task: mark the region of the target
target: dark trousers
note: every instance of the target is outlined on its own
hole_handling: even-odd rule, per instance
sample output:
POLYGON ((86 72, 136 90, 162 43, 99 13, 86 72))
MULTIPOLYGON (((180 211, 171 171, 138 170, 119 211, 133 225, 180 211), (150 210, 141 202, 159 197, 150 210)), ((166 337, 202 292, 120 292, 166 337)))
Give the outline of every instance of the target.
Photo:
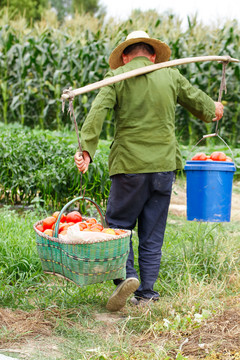
MULTIPOLYGON (((161 258, 161 252, 166 224, 174 176, 174 172, 162 172, 158 173, 122 174, 118 174, 111 177, 112 183, 106 213, 106 218, 110 227, 133 230, 138 219, 139 256, 138 258, 141 284, 135 293, 135 296, 149 298, 158 298, 159 294, 153 288, 158 276, 161 258)), ((134 268, 134 256, 132 244, 132 240, 130 240, 130 250, 126 266, 126 277, 138 277, 136 270, 134 268)))

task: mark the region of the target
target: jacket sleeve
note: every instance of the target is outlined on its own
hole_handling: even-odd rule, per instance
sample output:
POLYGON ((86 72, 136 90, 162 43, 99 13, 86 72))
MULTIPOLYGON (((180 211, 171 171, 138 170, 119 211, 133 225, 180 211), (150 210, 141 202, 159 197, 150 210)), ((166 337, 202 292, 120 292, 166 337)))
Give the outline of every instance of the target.
MULTIPOLYGON (((105 87, 102 87, 93 102, 90 110, 83 124, 81 131, 81 140, 82 150, 88 152, 92 160, 96 151, 99 139, 105 118, 109 109, 113 109, 115 105, 116 101, 116 95, 114 83, 113 85, 109 85, 105 87)), ((106 78, 112 76, 111 71, 104 77, 106 78)))
POLYGON ((205 93, 201 90, 191 85, 189 81, 179 73, 179 82, 178 97, 177 102, 189 111, 195 116, 201 120, 205 122, 211 122, 215 115, 215 105, 213 100, 205 93))

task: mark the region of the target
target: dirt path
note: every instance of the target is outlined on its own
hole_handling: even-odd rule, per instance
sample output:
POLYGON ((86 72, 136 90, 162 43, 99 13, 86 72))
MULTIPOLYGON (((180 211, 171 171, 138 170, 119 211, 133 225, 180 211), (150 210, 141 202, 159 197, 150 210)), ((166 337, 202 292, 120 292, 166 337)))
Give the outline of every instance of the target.
MULTIPOLYGON (((163 332, 157 338, 155 332, 149 331, 146 342, 145 333, 142 338, 138 336, 132 336, 133 346, 138 347, 139 341, 139 348, 145 349, 146 353, 150 350, 148 346, 149 342, 156 345, 170 343, 175 343, 177 348, 181 347, 182 354, 189 360, 205 359, 208 360, 240 360, 240 297, 233 297, 227 309, 206 320, 202 325, 191 332, 163 332)), ((0 309, 0 314, 4 319, 4 323, 9 329, 11 334, 10 338, 0 341, 0 360, 21 359, 26 359, 33 358, 34 354, 41 353, 43 359, 63 359, 62 345, 68 341, 63 337, 54 335, 54 328, 57 323, 51 324, 45 317, 42 311, 25 312, 20 310, 0 309)), ((125 314, 96 313, 92 315, 98 322, 102 322, 104 331, 108 330, 106 336, 116 336, 119 330, 117 324, 127 318, 125 314)), ((171 350, 169 354, 171 359, 176 359, 176 350, 171 350)), ((141 359, 133 357, 133 359, 141 359)))

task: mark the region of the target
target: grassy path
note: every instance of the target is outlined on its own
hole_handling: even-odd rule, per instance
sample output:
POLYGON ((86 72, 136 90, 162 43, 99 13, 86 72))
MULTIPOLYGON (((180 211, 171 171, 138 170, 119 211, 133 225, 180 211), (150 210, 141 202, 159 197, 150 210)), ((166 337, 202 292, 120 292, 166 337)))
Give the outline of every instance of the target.
MULTIPOLYGON (((240 299, 239 295, 240 281, 239 271, 240 259, 240 222, 236 221, 226 224, 188 223, 183 215, 170 212, 166 233, 160 275, 155 287, 161 294, 161 301, 142 307, 135 307, 129 303, 122 311, 110 315, 105 308, 106 302, 114 287, 111 281, 82 288, 58 278, 43 275, 35 244, 35 235, 31 225, 44 215, 32 211, 21 215, 4 207, 0 212, 1 219, 0 226, 0 353, 21 359, 75 360, 80 359, 132 359, 158 359, 162 360, 177 359, 196 359, 205 358, 209 360, 222 359, 239 359, 240 339, 240 299)), ((134 245, 137 252, 137 239, 135 234, 134 245)))

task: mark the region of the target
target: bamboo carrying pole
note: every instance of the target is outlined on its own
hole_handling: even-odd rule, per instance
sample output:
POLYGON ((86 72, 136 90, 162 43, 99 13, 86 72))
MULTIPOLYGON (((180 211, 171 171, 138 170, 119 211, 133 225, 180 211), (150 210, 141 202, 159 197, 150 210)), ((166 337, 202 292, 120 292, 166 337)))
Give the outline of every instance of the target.
POLYGON ((140 68, 108 78, 102 80, 85 86, 74 90, 70 88, 63 91, 61 98, 63 100, 73 100, 75 96, 83 94, 117 82, 150 72, 164 68, 170 67, 192 63, 199 62, 215 61, 222 62, 239 62, 239 60, 228 56, 202 56, 200 57, 192 57, 179 59, 151 65, 140 68))

